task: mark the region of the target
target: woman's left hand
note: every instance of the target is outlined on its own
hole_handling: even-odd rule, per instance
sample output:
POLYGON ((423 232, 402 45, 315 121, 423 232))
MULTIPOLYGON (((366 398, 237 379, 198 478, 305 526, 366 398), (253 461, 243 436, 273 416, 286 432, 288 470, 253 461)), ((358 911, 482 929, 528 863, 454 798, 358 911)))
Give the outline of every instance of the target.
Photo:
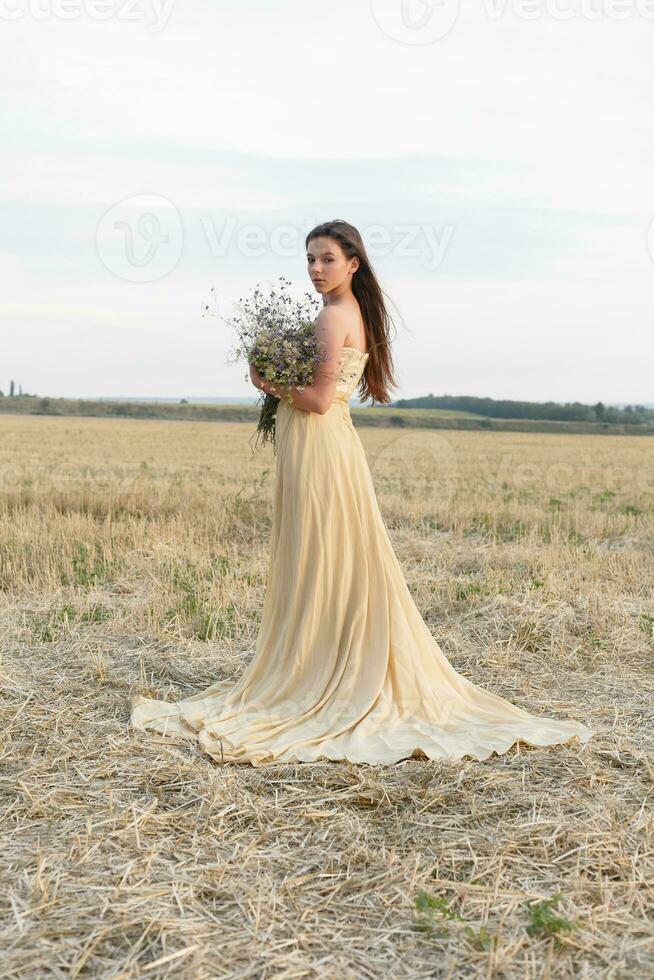
POLYGON ((261 386, 263 381, 265 380, 256 367, 253 363, 250 363, 250 376, 251 380, 255 387, 262 391, 261 386))

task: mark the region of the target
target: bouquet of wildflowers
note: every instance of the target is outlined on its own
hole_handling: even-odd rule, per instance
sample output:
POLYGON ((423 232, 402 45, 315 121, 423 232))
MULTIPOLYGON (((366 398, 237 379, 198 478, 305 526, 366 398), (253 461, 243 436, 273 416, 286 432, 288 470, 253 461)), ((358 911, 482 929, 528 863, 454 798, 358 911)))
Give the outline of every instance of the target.
MULTIPOLYGON (((264 378, 274 384, 296 387, 301 390, 313 381, 313 368, 326 358, 323 345, 315 336, 314 321, 321 303, 309 293, 304 293, 301 300, 294 299, 287 290, 291 282, 280 275, 280 286, 264 292, 258 284, 249 298, 238 300, 235 316, 221 319, 234 329, 237 339, 230 352, 234 360, 244 360, 254 364, 264 378)), ((275 431, 276 413, 280 398, 262 391, 259 403, 260 415, 256 431, 257 440, 261 436, 263 444, 270 442, 275 452, 275 431)))

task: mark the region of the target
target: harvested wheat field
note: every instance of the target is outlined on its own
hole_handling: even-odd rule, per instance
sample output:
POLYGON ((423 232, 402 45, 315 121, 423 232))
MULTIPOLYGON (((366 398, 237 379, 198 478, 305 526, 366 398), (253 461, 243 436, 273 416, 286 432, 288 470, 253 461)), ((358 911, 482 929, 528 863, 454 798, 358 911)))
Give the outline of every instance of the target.
POLYGON ((130 698, 137 693, 173 701, 240 673, 252 654, 264 593, 275 464, 271 448, 251 452, 252 424, 0 417, 0 572, 3 669, 2 877, 2 977, 204 978, 397 977, 654 977, 653 677, 654 631, 654 438, 361 428, 360 432, 388 529, 419 609, 453 665, 469 678, 535 713, 581 719, 597 733, 588 743, 534 749, 520 742, 502 757, 446 763, 414 758, 390 767, 332 763, 262 767, 218 765, 189 744, 129 729, 130 698))

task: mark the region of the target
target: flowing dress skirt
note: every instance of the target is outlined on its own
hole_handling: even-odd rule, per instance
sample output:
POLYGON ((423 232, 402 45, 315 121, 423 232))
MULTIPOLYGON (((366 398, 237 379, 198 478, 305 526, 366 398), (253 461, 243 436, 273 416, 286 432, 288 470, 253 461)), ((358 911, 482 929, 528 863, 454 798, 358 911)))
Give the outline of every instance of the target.
POLYGON ((136 696, 130 721, 137 728, 194 740, 217 762, 249 763, 256 767, 278 762, 330 760, 388 764, 413 756, 455 761, 467 755, 479 761, 504 752, 519 740, 536 747, 587 739, 594 733, 578 721, 536 716, 466 679, 454 669, 431 634, 410 593, 381 514, 364 450, 351 418, 347 395, 337 395, 325 415, 298 410, 282 400, 278 406, 276 472, 266 595, 253 658, 237 681, 221 681, 186 699, 171 703, 136 696))

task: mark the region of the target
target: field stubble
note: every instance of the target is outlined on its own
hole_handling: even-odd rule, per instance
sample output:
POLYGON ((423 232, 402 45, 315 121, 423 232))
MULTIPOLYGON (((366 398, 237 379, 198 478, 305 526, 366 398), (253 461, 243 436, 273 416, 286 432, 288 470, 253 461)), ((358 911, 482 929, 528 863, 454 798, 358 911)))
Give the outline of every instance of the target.
POLYGON ((251 454, 249 424, 0 417, 0 612, 3 639, 2 976, 205 977, 435 977, 653 977, 652 658, 654 651, 654 439, 365 429, 361 433, 384 516, 413 596, 447 657, 465 676, 537 713, 578 718, 598 732, 586 746, 514 747, 503 756, 445 764, 412 759, 391 767, 340 764, 219 767, 194 747, 128 729, 129 705, 135 692, 174 700, 241 673, 253 650, 264 596, 275 460, 270 449, 251 454))

